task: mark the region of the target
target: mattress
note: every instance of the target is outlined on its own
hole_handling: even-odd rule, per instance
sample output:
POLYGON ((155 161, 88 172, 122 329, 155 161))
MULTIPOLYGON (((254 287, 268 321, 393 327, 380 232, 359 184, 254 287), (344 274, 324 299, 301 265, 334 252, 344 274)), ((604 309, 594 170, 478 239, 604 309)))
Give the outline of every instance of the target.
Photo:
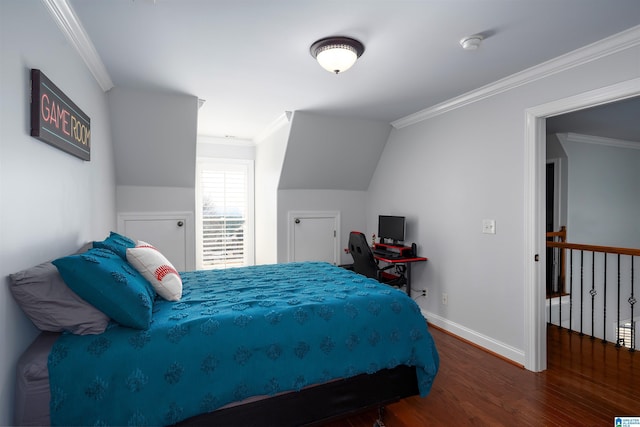
POLYGON ((38 426, 49 425, 49 409, 50 393, 48 371, 48 356, 53 345, 60 335, 59 333, 49 332, 41 332, 18 360, 17 369, 14 421, 16 425, 38 426))
POLYGON ((151 329, 143 331, 112 325, 103 334, 80 336, 71 334, 41 333, 19 360, 17 375, 15 422, 22 425, 84 424, 107 419, 116 424, 127 424, 145 410, 150 424, 171 424, 196 415, 258 398, 270 397, 339 379, 405 364, 415 366, 421 395, 426 395, 437 370, 437 353, 417 305, 402 293, 377 282, 325 263, 294 264, 253 267, 212 272, 183 272, 185 291, 181 302, 156 301, 151 329), (60 419, 62 404, 66 411, 84 411, 60 419), (163 382, 171 388, 171 394, 161 390, 163 382), (203 403, 217 403, 203 408, 203 403))
MULTIPOLYGON (((50 425, 49 409, 50 399, 50 389, 47 363, 50 351, 60 334, 51 332, 41 332, 21 356, 18 362, 17 369, 14 421, 15 425, 28 426, 39 426, 50 425)), ((250 397, 239 402, 233 402, 219 409, 227 409, 242 405, 256 402, 271 397, 267 395, 250 397)))
MULTIPOLYGON (((212 419, 209 413, 204 419, 196 417, 184 421, 183 425, 262 425, 267 420, 279 419, 281 426, 300 426, 300 417, 310 420, 330 419, 336 416, 367 408, 377 407, 418 393, 415 372, 402 371, 407 366, 400 366, 393 371, 379 372, 367 379, 357 378, 353 385, 347 385, 343 381, 337 380, 305 388, 305 392, 315 389, 303 398, 301 393, 282 393, 275 396, 264 395, 251 397, 239 402, 233 402, 222 407, 212 419), (402 375, 413 378, 406 383, 402 375), (274 402, 270 405, 263 403, 270 399, 274 402), (305 398, 310 398, 313 404, 306 403, 305 398), (291 395, 301 395, 288 400, 291 395), (360 390, 369 390, 365 394, 360 390)), ((15 402, 15 425, 34 426, 50 425, 49 409, 50 391, 47 366, 48 353, 60 334, 48 332, 41 332, 18 361, 15 402)))

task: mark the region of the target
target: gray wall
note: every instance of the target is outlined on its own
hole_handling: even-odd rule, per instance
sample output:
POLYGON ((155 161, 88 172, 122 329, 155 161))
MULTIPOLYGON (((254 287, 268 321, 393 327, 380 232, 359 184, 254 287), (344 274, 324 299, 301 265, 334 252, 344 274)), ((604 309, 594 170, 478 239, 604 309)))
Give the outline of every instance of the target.
POLYGON ((339 117, 334 117, 296 110, 293 115, 289 137, 290 141, 288 145, 282 169, 279 185, 279 189, 324 189, 365 191, 368 186, 391 129, 390 124, 377 121, 339 117))
MULTIPOLYGON (((0 38, 2 57, 0 61, 0 274, 5 282, 8 274, 75 251, 86 242, 103 238, 116 227, 114 159, 107 99, 80 57, 68 43, 42 3, 37 1, 1 1, 0 6, 0 38), (29 68, 39 68, 91 118, 91 162, 85 162, 29 136, 30 125, 29 102, 29 68)), ((21 311, 5 283, 0 289, 0 312, 2 327, 0 331, 0 425, 10 425, 13 421, 14 382, 17 358, 37 334, 37 330, 21 311)))
POLYGON ((529 108, 635 78, 640 77, 640 47, 633 46, 580 65, 573 65, 490 96, 431 117, 412 125, 392 131, 370 185, 367 204, 367 234, 374 232, 378 213, 389 212, 389 206, 396 207, 394 213, 408 215, 412 224, 407 239, 418 243, 420 254, 429 258, 428 262, 414 270, 414 287, 429 290, 429 297, 417 300, 431 320, 452 331, 520 363, 524 363, 525 311, 525 245, 525 163, 525 111, 529 108), (398 186, 391 180, 399 170, 415 171, 411 185, 398 186), (496 219, 497 235, 481 234, 481 223, 484 218, 496 219), (441 293, 448 293, 448 305, 442 305, 441 293))
MULTIPOLYGON (((114 142, 116 183, 116 208, 118 213, 144 213, 189 212, 195 215, 196 138, 198 102, 197 97, 186 94, 164 93, 132 89, 112 88, 108 94, 109 107, 114 142)), ((187 228, 187 232, 193 233, 193 228, 187 228)), ((193 252, 195 248, 188 249, 187 253, 193 252)))
MULTIPOLYGON (((288 258, 289 232, 288 213, 292 211, 340 211, 340 248, 346 248, 348 244, 348 235, 351 230, 362 230, 365 226, 366 210, 366 193, 371 177, 375 170, 391 129, 389 124, 377 121, 340 117, 335 117, 302 111, 295 111, 292 118, 288 142, 278 185, 277 198, 277 262, 286 262, 288 258)), ((352 263, 352 257, 341 250, 339 264, 352 263)))
POLYGON ((195 168, 198 100, 196 96, 184 94, 172 94, 137 90, 129 88, 113 88, 108 94, 116 159, 116 169, 117 185, 195 188, 195 168))
POLYGON ((640 248, 640 150, 573 141, 565 138, 562 143, 568 155, 568 218, 567 222, 568 242, 632 248, 640 248))
POLYGON ((255 155, 255 234, 256 240, 255 245, 256 251, 255 258, 256 264, 272 264, 278 262, 278 248, 287 244, 286 235, 283 239, 278 231, 278 186, 288 142, 290 129, 290 123, 282 117, 280 126, 262 140, 257 143, 255 155))
POLYGON ((288 247, 289 225, 287 221, 289 211, 340 211, 340 253, 339 264, 353 263, 353 258, 341 249, 348 247, 349 231, 364 229, 367 216, 365 209, 366 203, 366 191, 333 190, 278 190, 278 237, 279 241, 277 262, 288 262, 288 247))

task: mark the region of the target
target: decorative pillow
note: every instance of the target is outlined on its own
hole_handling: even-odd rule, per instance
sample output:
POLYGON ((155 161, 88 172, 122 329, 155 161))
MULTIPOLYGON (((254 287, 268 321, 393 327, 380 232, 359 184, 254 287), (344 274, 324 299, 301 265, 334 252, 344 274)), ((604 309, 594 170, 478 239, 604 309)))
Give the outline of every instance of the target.
POLYGON ((66 285, 55 266, 50 261, 10 275, 10 289, 16 301, 38 329, 45 331, 58 332, 67 331, 77 335, 98 334, 103 333, 109 322, 109 317, 81 298, 66 285))
POLYGON ((68 256, 53 261, 65 282, 73 291, 114 320, 122 325, 140 329, 147 329, 151 322, 153 302, 155 298, 155 293, 151 285, 134 268, 112 251, 100 248, 94 248, 83 254, 68 256))
POLYGON ((166 300, 173 301, 177 301, 181 298, 183 285, 180 275, 171 263, 161 252, 151 245, 143 241, 139 241, 135 248, 127 248, 126 253, 127 261, 139 271, 152 285, 157 293, 166 300))
POLYGON ((109 237, 102 241, 98 242, 99 241, 93 242, 93 247, 96 248, 108 249, 120 256, 124 260, 126 260, 126 249, 135 247, 135 242, 129 238, 115 232, 111 231, 109 237))

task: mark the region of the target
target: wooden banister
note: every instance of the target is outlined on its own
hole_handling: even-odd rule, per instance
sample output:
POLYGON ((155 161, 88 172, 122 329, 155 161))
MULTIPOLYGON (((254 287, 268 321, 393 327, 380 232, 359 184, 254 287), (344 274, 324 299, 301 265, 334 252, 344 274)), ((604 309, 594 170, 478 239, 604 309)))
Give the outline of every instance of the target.
MULTIPOLYGON (((547 247, 551 247, 548 243, 559 242, 566 242, 567 231, 566 226, 561 226, 560 230, 555 232, 546 232, 547 243, 547 247)), ((565 286, 566 280, 565 273, 566 255, 565 251, 560 250, 560 261, 559 270, 560 276, 559 280, 560 280, 558 293, 562 295, 565 291, 565 286)), ((547 296, 550 297, 552 292, 549 282, 547 285, 547 296)))
POLYGON ((553 247, 565 249, 571 249, 588 251, 605 253, 609 253, 625 255, 636 256, 640 256, 640 249, 629 248, 625 248, 606 246, 580 244, 561 242, 557 242, 547 241, 547 247, 553 247))
MULTIPOLYGON (((622 346, 629 347, 629 351, 636 351, 636 332, 634 306, 638 301, 634 290, 634 265, 640 256, 640 249, 599 245, 566 243, 566 228, 562 227, 560 231, 546 233, 546 247, 553 252, 553 260, 559 259, 560 286, 556 288, 547 282, 547 299, 567 294, 569 302, 568 328, 573 331, 572 320, 579 322, 579 334, 590 331, 592 340, 597 333, 603 341, 607 341, 607 312, 616 312, 616 329, 613 340, 608 339, 618 347, 622 346), (613 267, 617 277, 607 287, 607 263, 608 255, 617 256, 617 267, 613 267), (621 273, 621 255, 630 256, 630 264, 624 267, 631 274, 621 273), (573 273, 573 251, 578 251, 579 263, 577 275, 573 273), (567 258, 571 259, 569 274, 569 289, 565 288, 565 271, 567 267, 567 258), (588 303, 589 299, 591 307, 591 328, 583 323, 588 317, 588 303), (575 300, 580 313, 573 314, 573 301, 575 300), (603 270, 596 279, 596 262, 603 270), (607 295, 607 289, 615 295, 613 303, 607 295), (596 260, 596 253, 606 254, 600 260, 596 260), (591 252, 591 257, 584 257, 585 252, 591 252), (597 322, 601 325, 599 331, 595 328, 597 322), (626 321, 620 316, 629 316, 626 321), (599 310, 603 311, 601 315, 597 315, 599 310)), ((557 326, 563 325, 562 302, 560 298, 557 305, 557 326)), ((552 304, 549 304, 549 322, 552 318, 552 304)))
POLYGON ((546 237, 548 238, 559 237, 559 241, 564 242, 566 242, 566 236, 567 232, 566 230, 566 226, 562 226, 560 230, 555 232, 546 232, 546 237))

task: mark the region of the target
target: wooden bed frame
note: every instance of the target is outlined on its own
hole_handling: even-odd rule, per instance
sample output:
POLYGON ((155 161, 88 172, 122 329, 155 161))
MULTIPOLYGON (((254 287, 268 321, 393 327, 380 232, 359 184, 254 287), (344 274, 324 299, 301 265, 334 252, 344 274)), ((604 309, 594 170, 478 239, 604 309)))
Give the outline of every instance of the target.
POLYGON ((226 425, 259 426, 285 426, 320 425, 326 422, 370 409, 378 408, 406 397, 419 394, 415 367, 401 365, 392 369, 386 369, 370 374, 364 374, 304 389, 298 392, 292 392, 192 417, 177 424, 179 426, 226 425))

